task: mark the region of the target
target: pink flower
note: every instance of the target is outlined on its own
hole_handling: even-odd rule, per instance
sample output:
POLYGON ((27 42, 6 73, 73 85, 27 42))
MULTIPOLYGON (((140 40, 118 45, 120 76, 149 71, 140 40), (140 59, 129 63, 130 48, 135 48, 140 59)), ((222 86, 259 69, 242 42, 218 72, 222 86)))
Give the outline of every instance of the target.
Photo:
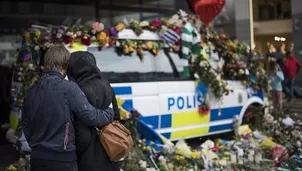
POLYGON ((175 33, 176 32, 178 35, 181 35, 182 32, 180 27, 177 26, 173 29, 175 33))
POLYGON ((156 27, 157 29, 161 24, 161 23, 160 19, 154 19, 152 22, 152 26, 156 27))
POLYGON ((81 37, 82 35, 82 31, 76 31, 76 33, 77 37, 81 37))
POLYGON ((98 22, 94 22, 91 26, 91 31, 94 35, 96 32, 100 32, 104 30, 104 25, 103 24, 98 22))

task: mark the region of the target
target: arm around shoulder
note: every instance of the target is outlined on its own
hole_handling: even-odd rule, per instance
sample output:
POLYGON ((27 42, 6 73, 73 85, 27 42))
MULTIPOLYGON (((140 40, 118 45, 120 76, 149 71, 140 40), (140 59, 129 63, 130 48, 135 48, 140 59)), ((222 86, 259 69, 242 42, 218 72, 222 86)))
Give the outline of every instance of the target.
POLYGON ((113 109, 109 108, 108 108, 104 110, 100 110, 93 107, 89 102, 82 90, 76 85, 72 85, 72 86, 69 92, 69 102, 71 111, 74 113, 76 117, 80 119, 82 122, 88 126, 101 127, 106 125, 113 121, 114 113, 113 109))

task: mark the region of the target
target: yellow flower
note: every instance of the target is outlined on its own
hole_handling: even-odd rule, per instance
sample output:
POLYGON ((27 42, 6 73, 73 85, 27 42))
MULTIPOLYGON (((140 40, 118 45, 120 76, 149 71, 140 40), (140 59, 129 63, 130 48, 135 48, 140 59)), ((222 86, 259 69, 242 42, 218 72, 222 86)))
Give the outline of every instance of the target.
POLYGON ((34 37, 36 41, 40 38, 41 34, 40 30, 36 29, 34 32, 34 37))
POLYGON ((25 43, 29 43, 31 39, 30 34, 29 33, 25 33, 24 38, 25 43))
POLYGON ((123 108, 119 106, 119 110, 120 114, 122 120, 125 120, 129 118, 130 117, 130 113, 123 108))
POLYGON ((108 42, 109 44, 109 38, 105 32, 102 32, 98 34, 97 37, 97 38, 99 42, 100 46, 105 46, 108 42))
POLYGON ((149 43, 148 41, 146 45, 148 49, 152 49, 153 48, 153 44, 150 40, 149 43))
POLYGON ((119 32, 125 29, 126 28, 125 24, 121 23, 120 23, 116 25, 116 28, 119 32))
POLYGON ((181 160, 185 159, 185 157, 180 155, 176 155, 176 160, 181 160))
POLYGON ((152 150, 151 146, 146 147, 147 150, 152 151, 152 150))
POLYGON ((267 138, 263 140, 262 143, 262 148, 266 149, 270 149, 276 146, 276 143, 275 143, 271 140, 268 138, 267 138))
POLYGON ((122 106, 125 102, 126 101, 118 97, 116 99, 119 106, 122 106))
POLYGON ((243 126, 239 126, 238 130, 238 134, 241 135, 245 136, 246 135, 252 132, 252 131, 249 126, 250 125, 241 125, 243 126))
POLYGON ((9 171, 17 171, 17 169, 14 165, 10 164, 12 165, 9 165, 8 169, 7 167, 6 170, 9 171))
POLYGON ((123 53, 129 54, 130 50, 129 51, 129 46, 128 45, 124 45, 123 51, 125 52, 123 53))
POLYGON ((191 157, 191 158, 195 159, 199 159, 200 157, 200 153, 196 151, 194 152, 192 152, 191 157))
POLYGON ((129 51, 130 53, 134 52, 135 48, 134 50, 133 46, 129 46, 129 51))
POLYGON ((155 54, 153 55, 158 55, 158 50, 157 49, 153 49, 152 52, 155 54))

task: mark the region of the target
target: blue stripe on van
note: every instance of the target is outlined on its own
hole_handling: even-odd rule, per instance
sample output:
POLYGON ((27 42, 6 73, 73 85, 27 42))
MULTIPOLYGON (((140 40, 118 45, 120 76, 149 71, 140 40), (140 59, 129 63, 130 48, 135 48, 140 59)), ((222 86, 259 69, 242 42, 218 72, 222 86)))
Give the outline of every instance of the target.
POLYGON ((123 87, 113 87, 113 89, 116 95, 131 95, 132 93, 132 87, 130 86, 127 86, 123 87))
POLYGON ((158 129, 159 127, 159 116, 146 116, 148 117, 141 116, 140 119, 142 121, 149 125, 151 125, 153 129, 158 129))
POLYGON ((132 99, 128 99, 130 100, 125 100, 124 105, 123 103, 122 107, 129 112, 132 110, 133 110, 133 103, 132 99))
POLYGON ((239 106, 239 107, 221 108, 220 111, 221 109, 221 114, 219 114, 219 110, 220 109, 215 109, 211 110, 210 122, 215 121, 223 120, 228 119, 232 119, 235 115, 239 115, 241 111, 242 107, 243 106, 239 106))
POLYGON ((212 126, 209 128, 209 132, 213 132, 226 130, 229 129, 233 129, 233 124, 227 124, 223 125, 212 126))
POLYGON ((167 115, 162 115, 160 116, 161 118, 160 128, 170 128, 172 125, 172 114, 165 114, 167 115))
POLYGON ((161 135, 168 139, 170 139, 171 135, 171 133, 162 133, 161 135))

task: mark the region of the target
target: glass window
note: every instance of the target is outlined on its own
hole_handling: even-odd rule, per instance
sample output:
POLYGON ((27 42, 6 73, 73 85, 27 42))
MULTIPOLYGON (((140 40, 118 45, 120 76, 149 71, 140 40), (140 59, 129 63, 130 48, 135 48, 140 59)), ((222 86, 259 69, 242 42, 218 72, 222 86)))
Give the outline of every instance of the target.
POLYGON ((141 16, 142 17, 141 20, 146 20, 150 21, 156 18, 160 18, 164 17, 165 18, 169 18, 170 16, 170 15, 159 13, 155 13, 143 12, 141 16))
MULTIPOLYGON (((291 17, 291 1, 289 0, 259 0, 256 2, 254 2, 254 6, 255 4, 258 9, 256 10, 254 10, 257 14, 259 16, 259 20, 269 20, 282 19, 286 19, 291 17)), ((256 19, 258 18, 257 16, 256 19)))
POLYGON ((101 22, 103 23, 105 28, 107 29, 111 27, 111 18, 110 11, 108 10, 101 10, 100 13, 100 22, 101 22))
POLYGON ((94 54, 97 62, 97 65, 102 72, 108 79, 111 83, 115 83, 138 82, 145 82, 156 81, 154 63, 154 57, 151 53, 147 52, 143 52, 145 58, 141 61, 139 57, 137 56, 135 52, 130 56, 123 56, 125 55, 120 56, 115 52, 116 48, 109 48, 103 49, 99 51, 98 48, 89 48, 88 51, 94 54))
POLYGON ((186 60, 182 59, 181 59, 179 54, 170 52, 167 50, 160 50, 158 56, 154 57, 155 69, 156 80, 159 81, 177 81, 186 80, 190 80, 194 77, 190 76, 188 77, 184 75, 184 65, 186 62, 186 60))
POLYGON ((163 9, 173 9, 175 8, 175 4, 174 2, 176 1, 172 0, 160 0, 156 1, 152 0, 142 0, 143 7, 149 7, 163 9))
POLYGON ((140 20, 140 14, 139 12, 135 12, 121 11, 112 11, 113 15, 113 23, 111 24, 115 24, 121 22, 126 18, 129 20, 131 19, 140 20))
POLYGON ((140 4, 140 0, 115 0, 111 2, 113 3, 111 4, 115 5, 119 5, 132 6, 139 6, 140 4))

